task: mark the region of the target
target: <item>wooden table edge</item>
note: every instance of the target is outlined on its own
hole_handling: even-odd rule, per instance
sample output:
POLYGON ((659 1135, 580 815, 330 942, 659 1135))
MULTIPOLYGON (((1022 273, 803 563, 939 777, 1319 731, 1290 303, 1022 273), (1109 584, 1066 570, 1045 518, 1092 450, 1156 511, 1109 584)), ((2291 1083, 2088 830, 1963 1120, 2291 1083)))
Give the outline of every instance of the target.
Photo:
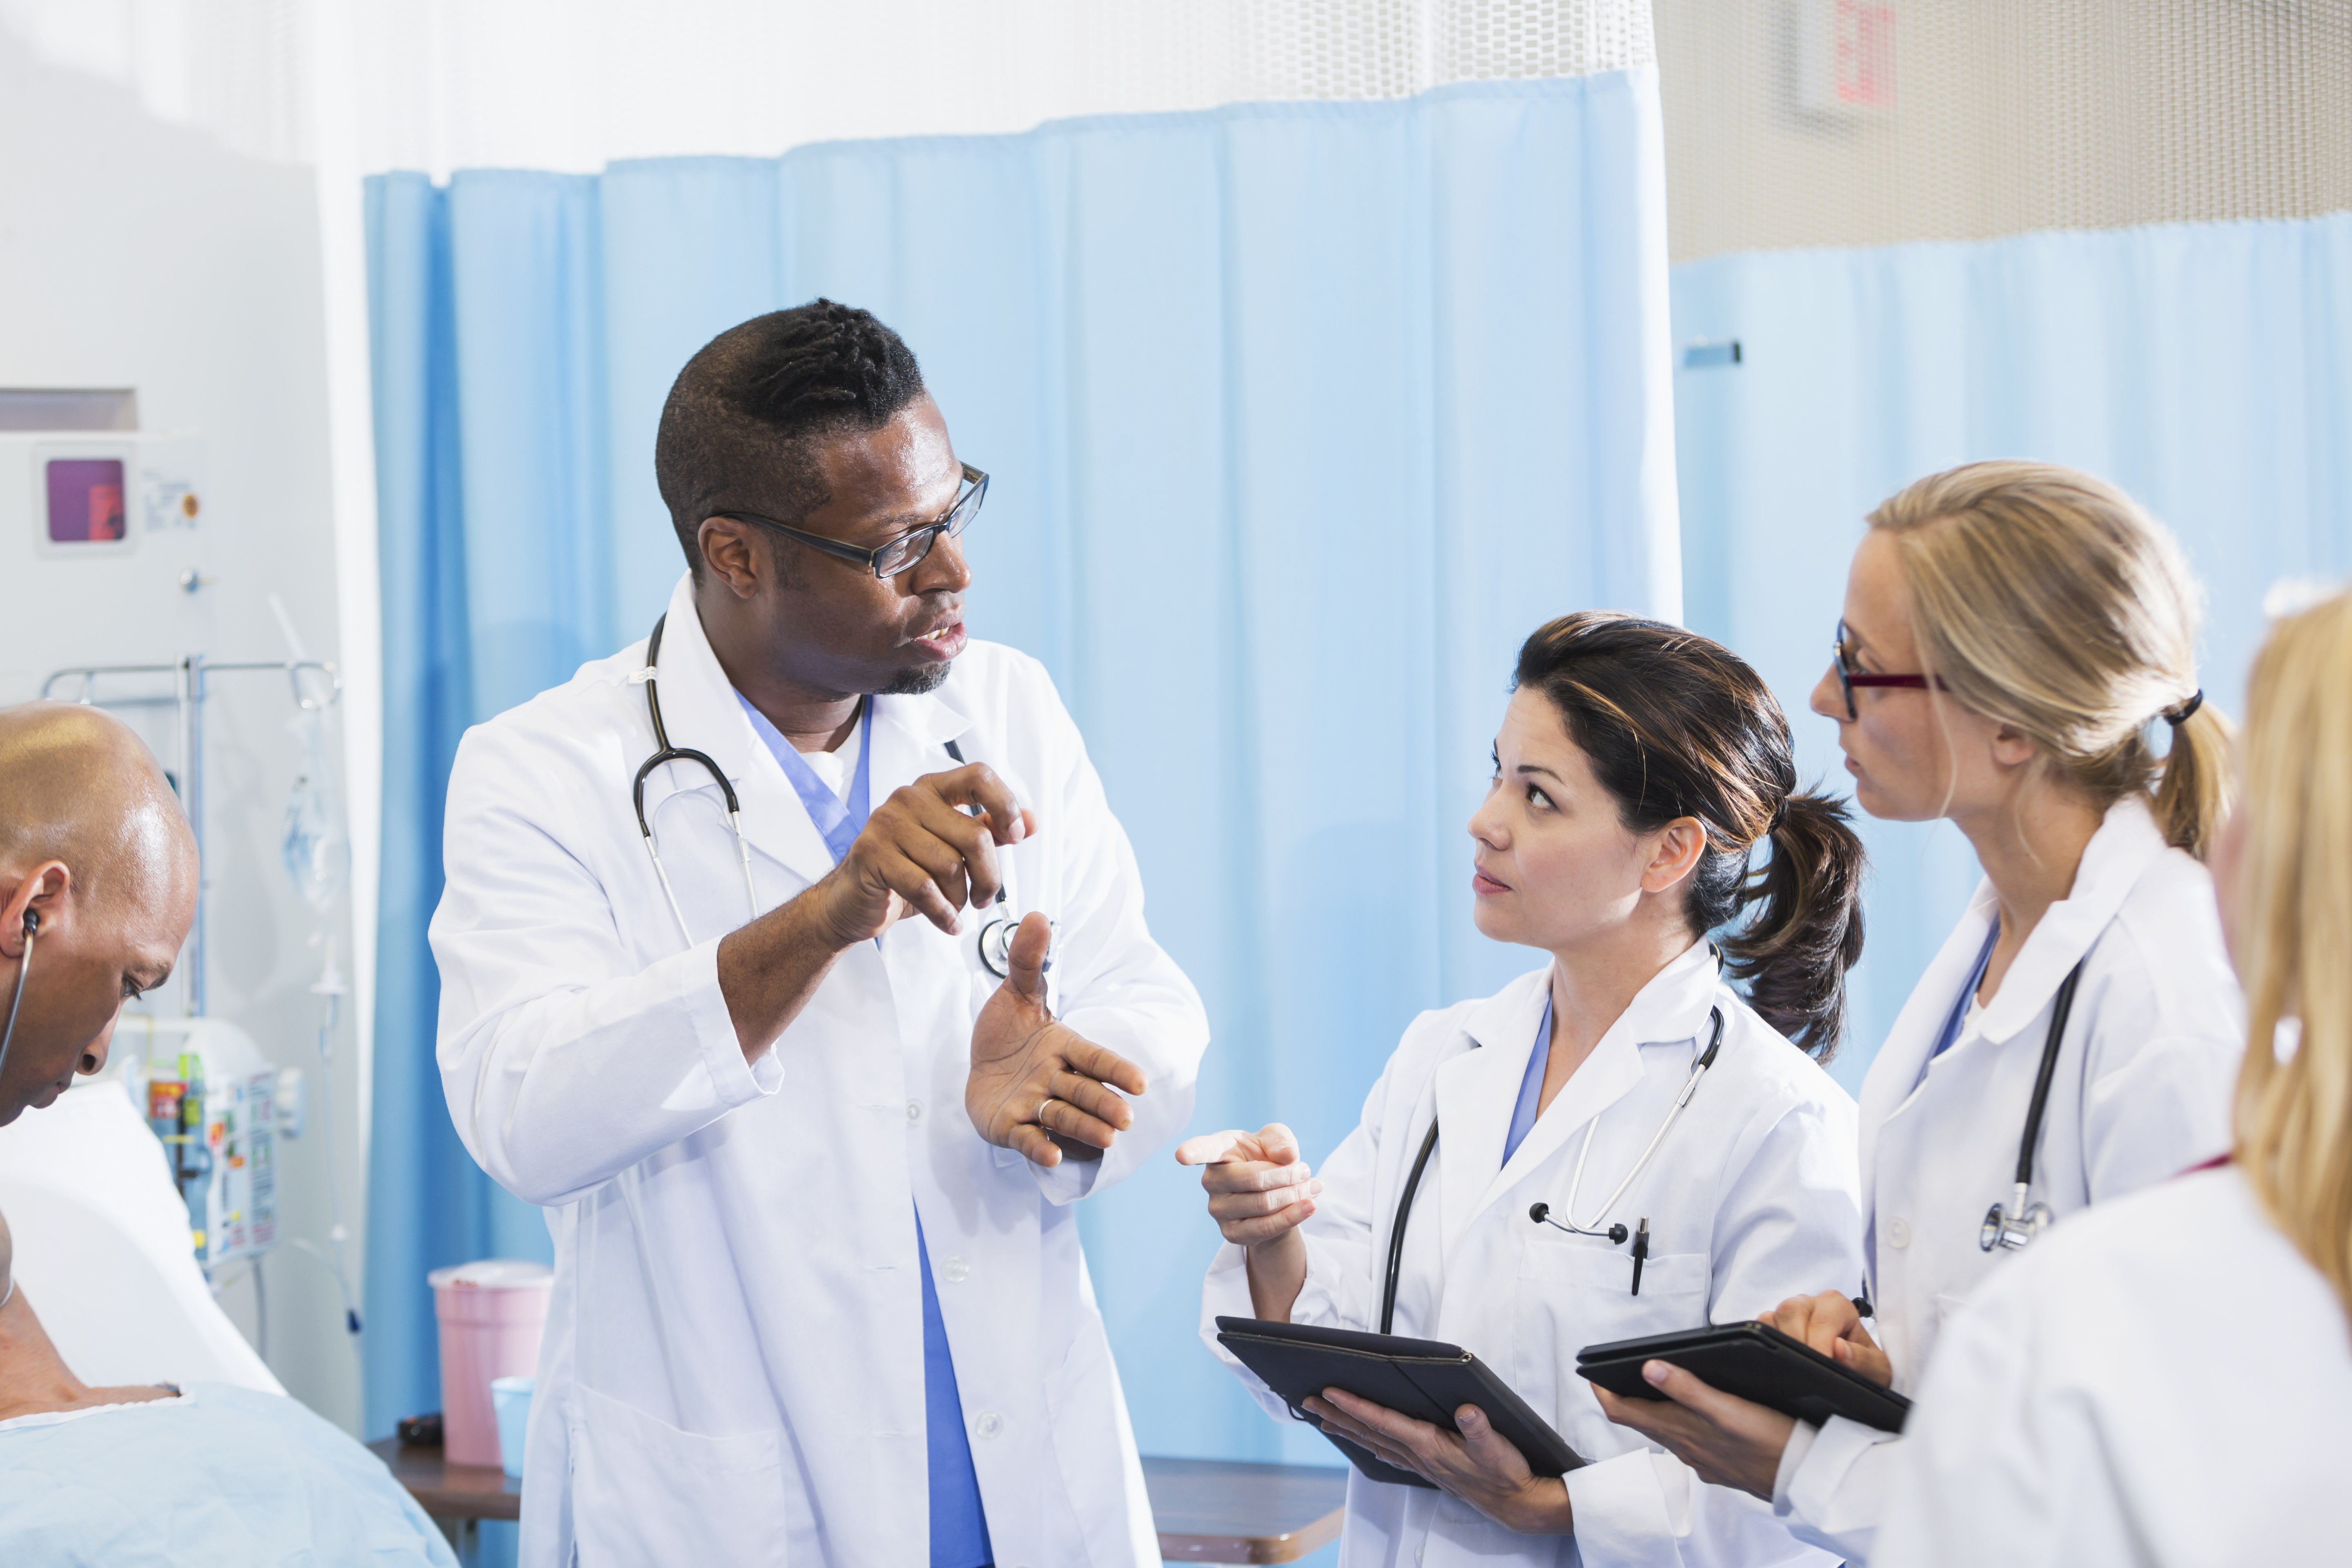
POLYGON ((1231 1564, 1277 1564, 1297 1562, 1339 1537, 1345 1511, 1343 1507, 1297 1531, 1268 1536, 1217 1536, 1161 1531, 1157 1534, 1162 1557, 1165 1561, 1231 1564))
MULTIPOLYGON (((366 1444, 428 1516, 437 1519, 520 1521, 521 1484, 508 1478, 500 1468, 448 1465, 438 1447, 404 1447, 395 1437, 366 1444), (415 1473, 431 1464, 466 1484, 436 1486, 415 1479, 415 1473)), ((1292 1563, 1339 1537, 1345 1511, 1344 1505, 1296 1530, 1275 1534, 1253 1536, 1155 1531, 1163 1558, 1174 1562, 1260 1564, 1292 1563)))
POLYGON ((520 1515, 520 1483, 507 1477, 502 1468, 449 1465, 438 1447, 404 1447, 395 1437, 367 1444, 428 1516, 437 1519, 486 1519, 519 1521, 520 1515), (445 1474, 465 1484, 423 1484, 403 1471, 436 1465, 445 1474))

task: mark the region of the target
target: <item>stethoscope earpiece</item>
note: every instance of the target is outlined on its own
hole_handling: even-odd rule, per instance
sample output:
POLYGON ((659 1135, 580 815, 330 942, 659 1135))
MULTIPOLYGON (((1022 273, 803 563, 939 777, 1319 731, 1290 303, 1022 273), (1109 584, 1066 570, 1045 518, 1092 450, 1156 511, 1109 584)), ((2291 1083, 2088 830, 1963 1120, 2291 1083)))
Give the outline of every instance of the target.
POLYGON ((5 1026, 0 1027, 0 1069, 4 1068, 13 1040, 34 944, 41 925, 41 918, 37 910, 27 908, 22 917, 24 942, 5 1026))

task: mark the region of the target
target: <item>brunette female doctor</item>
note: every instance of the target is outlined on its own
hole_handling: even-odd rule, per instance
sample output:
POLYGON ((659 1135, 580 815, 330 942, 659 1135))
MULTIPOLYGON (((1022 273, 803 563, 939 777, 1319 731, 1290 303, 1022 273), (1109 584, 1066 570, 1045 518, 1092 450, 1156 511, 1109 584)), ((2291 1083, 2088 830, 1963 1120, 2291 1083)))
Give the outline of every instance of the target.
MULTIPOLYGON (((1833 1277, 1771 1314, 1782 1330, 1904 1392, 1917 1392, 1948 1317, 2007 1260, 2074 1212, 2148 1186, 2228 1148, 2231 1087, 2242 1049, 2242 1002, 2225 953, 2206 855, 2223 815, 2228 729, 2195 676, 2200 595, 2172 540, 2128 496, 2096 478, 2048 464, 1979 462, 1918 481, 1874 511, 1852 565, 1832 667, 1813 691, 1814 710, 1836 721, 1859 804, 1883 819, 1950 818, 1972 844, 1986 877, 1872 1064, 1860 1101, 1869 1321, 1833 1277)), ((1644 1370, 1667 1404, 1599 1396, 1613 1416, 1656 1437, 1707 1478, 1766 1497, 1799 1533, 1859 1563, 1871 1557, 1903 1440, 1840 1417, 1818 1428, 1714 1390, 1686 1372, 1654 1361, 1644 1370)))
MULTIPOLYGON (((1456 1412, 1459 1435, 1333 1391, 1306 1407, 1327 1428, 1429 1486, 1350 1474, 1343 1564, 1774 1564, 1831 1561, 1793 1539, 1757 1500, 1696 1483, 1688 1468, 1605 1418, 1574 1363, 1582 1345, 1706 1325, 1766 1310, 1801 1280, 1859 1276, 1852 1102, 1792 1038, 1825 1055, 1839 1036, 1845 970, 1859 953, 1860 846, 1833 802, 1798 792, 1786 721, 1755 671, 1720 647, 1673 626, 1592 612, 1547 624, 1523 645, 1486 798, 1469 822, 1476 926, 1487 937, 1539 950, 1546 962, 1493 996, 1423 1015, 1405 1030, 1351 1132, 1316 1175, 1283 1126, 1191 1139, 1177 1158, 1203 1164, 1210 1210, 1227 1239, 1205 1281, 1204 1336, 1221 1314, 1442 1339, 1472 1350, 1589 1462, 1562 1479, 1540 1477, 1474 1405, 1456 1412), (1752 901, 1754 917, 1710 943, 1752 901)), ((1272 1415, 1284 1405, 1220 1349, 1272 1415)))

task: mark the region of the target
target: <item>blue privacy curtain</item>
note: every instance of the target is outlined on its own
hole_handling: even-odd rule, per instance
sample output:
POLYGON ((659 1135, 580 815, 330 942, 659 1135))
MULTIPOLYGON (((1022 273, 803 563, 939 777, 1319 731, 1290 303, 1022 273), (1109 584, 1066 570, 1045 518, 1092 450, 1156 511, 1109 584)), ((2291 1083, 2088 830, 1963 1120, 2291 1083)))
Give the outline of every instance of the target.
MULTIPOLYGON (((1035 653, 1052 670, 1138 847, 1156 933, 1201 986, 1214 1026, 1195 1128, 1289 1121, 1318 1161, 1343 1134, 1406 1021, 1540 962, 1481 941, 1469 925, 1465 820, 1483 791, 1515 646, 1540 620, 1584 605, 1679 616, 1660 139, 1654 71, 1459 87, 1394 103, 1292 104, 1058 123, 1020 135, 814 146, 774 160, 681 159, 617 164, 599 177, 498 172, 370 184, 387 667, 386 873, 371 1203, 369 1428, 437 1402, 425 1268, 488 1250, 544 1254, 544 1230, 475 1170, 451 1131, 432 1064, 435 979, 423 931, 436 895, 441 788, 457 732, 646 633, 683 566, 650 463, 658 409, 682 361, 720 329, 819 293, 870 308, 908 338, 963 456, 994 476, 987 510, 971 535, 973 631, 1035 653)), ((1083 1210, 1093 1271, 1145 1452, 1333 1461, 1320 1437, 1266 1423, 1194 1339, 1201 1274, 1216 1242, 1194 1179, 1165 1159, 1083 1210)))
MULTIPOLYGON (((1688 619, 1753 658, 1790 711, 1805 769, 1846 793, 1832 721, 1803 711, 1808 692, 1826 668, 1849 556, 1869 509, 1915 478, 1971 459, 2022 456, 2079 466, 2121 484, 2174 528, 2210 595, 2201 670, 2209 700, 2242 715, 2245 673, 2263 629, 2263 597, 2280 579, 2340 579, 2352 566, 2352 213, 2315 219, 2040 234, 1996 241, 1733 255, 1676 266, 1671 283, 1675 341, 1685 346, 1675 390, 1688 619), (1739 363, 1726 363, 1719 345, 1737 340, 1739 363)), ((1979 877, 1967 844, 1948 825, 1864 825, 1875 865, 1853 1038, 1837 1075, 1853 1086, 1979 877)))

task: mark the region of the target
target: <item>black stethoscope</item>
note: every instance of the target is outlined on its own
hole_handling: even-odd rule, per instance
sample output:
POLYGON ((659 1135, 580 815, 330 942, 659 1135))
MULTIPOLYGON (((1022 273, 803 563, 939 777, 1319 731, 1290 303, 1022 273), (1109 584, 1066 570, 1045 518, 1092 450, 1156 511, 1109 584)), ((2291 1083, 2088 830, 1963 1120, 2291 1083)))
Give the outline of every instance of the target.
MULTIPOLYGON (((1612 1246, 1623 1243, 1629 1233, 1623 1223, 1603 1224, 1612 1211, 1650 1163, 1672 1126, 1690 1101, 1700 1079, 1714 1065, 1722 1043, 1726 1024, 1719 1006, 1712 1008, 1709 1044, 1695 1061, 1691 1074, 1641 1156, 1587 1225, 1575 1223, 1573 1213, 1601 1111, 1589 1121, 1566 1206, 1570 1217, 1565 1221, 1551 1217, 1549 1205, 1538 1201, 1528 1211, 1530 1220, 1576 1234, 1603 1237, 1612 1246)), ((1381 1334, 1391 1333, 1401 1268, 1404 1237, 1416 1190, 1438 1142, 1439 1125, 1433 1118, 1400 1197, 1391 1232, 1380 1327, 1381 1334)), ((1647 1217, 1641 1217, 1633 1255, 1633 1293, 1637 1295, 1647 1250, 1647 1217)))
POLYGON ((39 911, 27 908, 23 916, 24 950, 21 955, 5 1028, 0 1030, 0 1073, 4 1073, 5 1061, 13 1040, 32 952, 40 924, 39 911))
MULTIPOLYGON (((635 679, 644 683, 650 721, 657 749, 636 771, 633 791, 635 816, 645 845, 683 939, 691 946, 694 942, 662 861, 645 806, 645 782, 655 769, 669 763, 690 763, 703 767, 721 791, 742 870, 747 900, 747 919, 756 919, 761 912, 752 878, 748 843, 741 830, 740 802, 731 784, 712 758, 699 751, 674 746, 668 739, 657 695, 658 656, 667 619, 666 612, 656 622, 648 638, 645 667, 635 679)), ((1010 912, 1004 888, 998 888, 993 918, 983 924, 975 942, 982 964, 1000 979, 1009 977, 1009 948, 1020 921, 1010 912)), ((945 750, 960 766, 965 759, 953 740, 945 742, 945 750)), ((1044 969, 1052 968, 1050 950, 1044 969)))
POLYGON ((1979 1249, 1989 1253, 1999 1247, 2021 1250, 2052 1223, 2053 1216, 2047 1205, 2028 1202, 2034 1155, 2071 1008, 2085 959, 2077 963, 2059 986, 2022 1133, 2010 1207, 1997 1202, 1988 1209, 1979 1229, 1979 1249))
POLYGON ((683 938, 690 947, 694 941, 661 859, 653 830, 645 810, 645 782, 655 769, 669 763, 685 762, 701 765, 722 792, 726 813, 739 854, 747 898, 747 920, 756 919, 761 912, 752 879, 748 843, 740 828, 740 805, 729 779, 712 758, 698 751, 673 746, 667 736, 657 696, 658 653, 667 621, 666 612, 656 622, 648 639, 645 667, 635 679, 643 682, 656 749, 637 770, 633 791, 635 816, 646 847, 683 938))

